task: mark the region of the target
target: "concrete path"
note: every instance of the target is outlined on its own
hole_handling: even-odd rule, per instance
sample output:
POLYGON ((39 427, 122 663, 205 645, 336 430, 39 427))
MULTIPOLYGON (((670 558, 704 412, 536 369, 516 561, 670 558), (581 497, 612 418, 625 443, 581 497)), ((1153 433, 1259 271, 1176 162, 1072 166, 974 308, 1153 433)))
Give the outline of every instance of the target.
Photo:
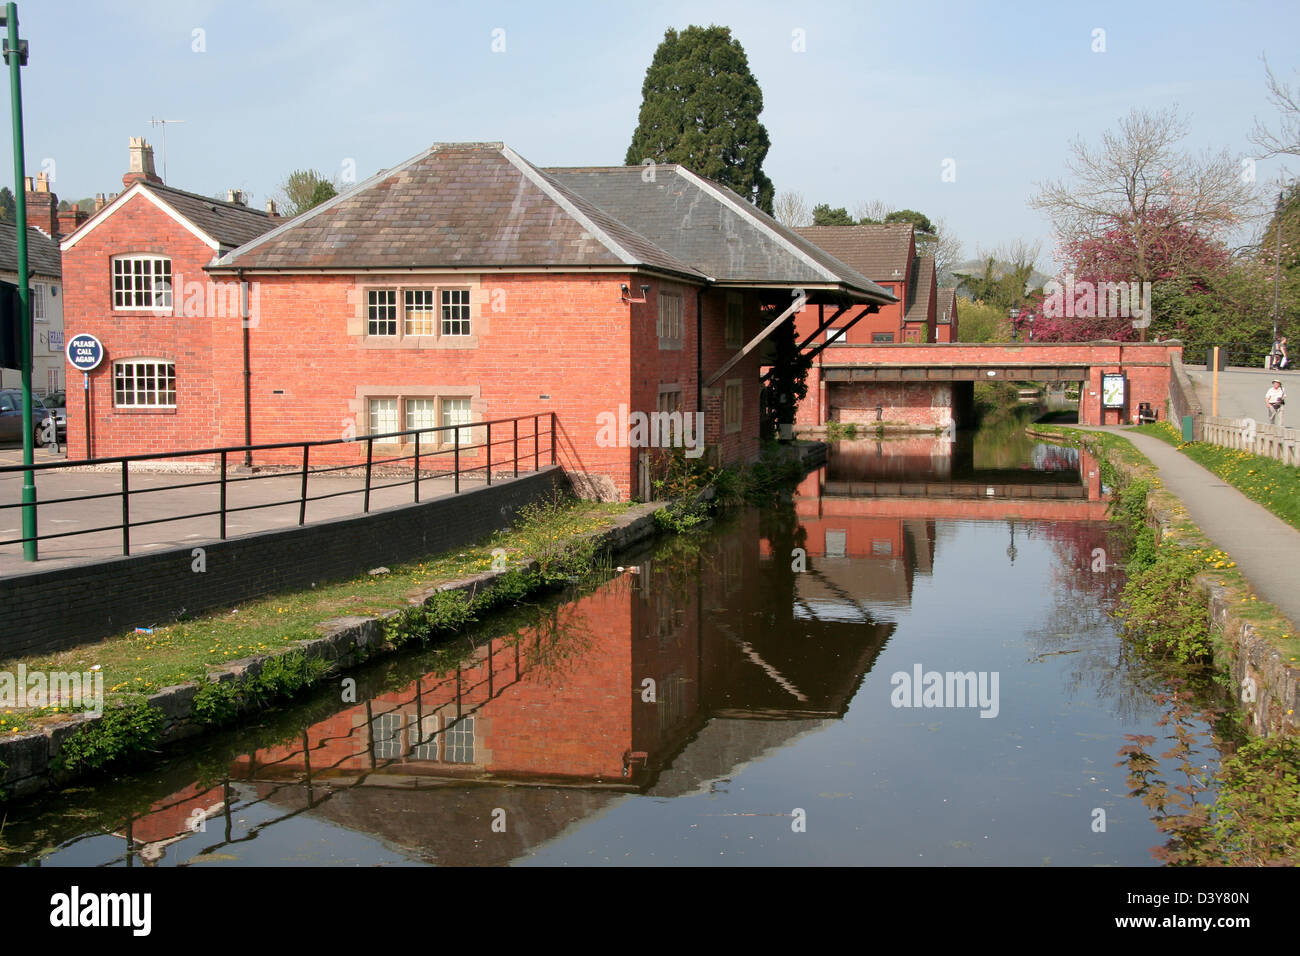
POLYGON ((1209 538, 1235 562, 1260 597, 1277 605, 1293 624, 1300 621, 1300 532, 1173 447, 1154 437, 1115 427, 1085 429, 1111 432, 1126 438, 1156 466, 1163 486, 1183 502, 1191 518, 1209 538))
MULTIPOLYGON (((1284 408, 1284 419, 1281 424, 1286 425, 1286 413, 1291 413, 1293 427, 1300 424, 1300 373, 1289 369, 1275 372, 1258 369, 1233 369, 1219 372, 1219 394, 1218 413, 1220 417, 1237 418, 1249 417, 1260 423, 1267 423, 1267 411, 1263 400, 1273 378, 1279 379, 1287 391, 1289 400, 1284 408)), ((1200 366, 1186 369, 1206 416, 1212 415, 1212 374, 1200 366)))
MULTIPOLYGON (((117 472, 59 471, 37 473, 38 534, 62 534, 103 527, 111 529, 39 541, 39 561, 25 562, 20 543, 0 544, 0 576, 119 557, 122 553, 120 477, 117 472), (98 494, 106 497, 61 504, 57 499, 98 494)), ((165 548, 192 547, 219 538, 219 516, 181 517, 217 511, 220 495, 213 474, 148 474, 131 472, 131 523, 177 518, 130 529, 132 555, 165 548)), ((228 486, 227 509, 237 509, 227 515, 227 536, 232 538, 261 531, 286 529, 298 525, 301 476, 285 475, 238 481, 233 474, 228 486)), ((305 516, 308 523, 363 513, 364 479, 326 474, 310 476, 308 495, 322 499, 308 502, 305 516)), ((370 507, 372 511, 412 503, 413 490, 409 475, 399 477, 373 476, 370 507)), ((0 541, 11 541, 21 535, 21 508, 5 507, 0 508, 0 541)), ((0 506, 21 502, 21 473, 0 476, 0 506)), ((451 478, 422 477, 420 498, 425 501, 454 491, 451 478)), ((21 464, 21 448, 0 445, 0 464, 21 464)), ((481 473, 461 478, 462 491, 483 486, 481 473)), ((36 462, 62 460, 63 456, 39 448, 34 457, 36 462)))

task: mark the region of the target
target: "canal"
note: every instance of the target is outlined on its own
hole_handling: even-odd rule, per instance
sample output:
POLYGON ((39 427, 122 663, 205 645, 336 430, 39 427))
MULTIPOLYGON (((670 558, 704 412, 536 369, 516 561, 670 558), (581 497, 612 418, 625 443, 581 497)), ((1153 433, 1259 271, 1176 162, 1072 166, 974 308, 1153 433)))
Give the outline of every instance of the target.
POLYGON ((287 707, 211 738, 144 771, 98 779, 10 810, 0 840, 0 863, 119 866, 530 864, 569 865, 1154 865, 1150 849, 1165 841, 1117 765, 1127 734, 1165 735, 1154 695, 1168 686, 1126 654, 1109 613, 1123 580, 1096 462, 1074 450, 1038 443, 1013 430, 1006 434, 839 442, 829 460, 777 506, 734 511, 704 533, 661 540, 597 582, 493 618, 454 643, 374 664, 287 707), (1094 571, 1099 548, 1108 568, 1094 571))

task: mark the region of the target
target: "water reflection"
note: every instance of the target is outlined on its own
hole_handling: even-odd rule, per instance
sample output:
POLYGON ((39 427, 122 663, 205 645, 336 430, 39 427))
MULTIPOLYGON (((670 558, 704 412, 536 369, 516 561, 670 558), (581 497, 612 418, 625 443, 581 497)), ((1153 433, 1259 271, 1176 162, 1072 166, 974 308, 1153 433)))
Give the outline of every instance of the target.
POLYGON ((1110 766, 1123 734, 1158 718, 1147 697, 1152 680, 1129 667, 1105 610, 1120 578, 1089 569, 1095 549, 1110 547, 1094 461, 1022 448, 1028 467, 978 468, 972 458, 935 454, 936 440, 843 443, 785 505, 737 513, 707 535, 671 539, 630 560, 635 566, 587 592, 541 603, 473 634, 473 642, 390 660, 360 672, 355 701, 340 702, 337 687, 151 772, 11 813, 6 860, 129 866, 288 862, 493 865, 532 859, 548 862, 613 861, 617 853, 644 862, 670 852, 674 862, 712 862, 747 825, 751 861, 926 863, 1148 862, 1155 831, 1138 812, 1123 825, 1123 776, 1110 766), (918 662, 1003 673, 1001 716, 898 710, 889 705, 889 673, 918 662), (820 830, 791 847, 788 822, 765 820, 811 804, 820 830), (1110 806, 1119 838, 1088 843, 1087 808, 1110 806), (967 838, 976 828, 997 841, 979 846, 967 838), (864 483, 887 487, 881 494, 862 494, 864 483))

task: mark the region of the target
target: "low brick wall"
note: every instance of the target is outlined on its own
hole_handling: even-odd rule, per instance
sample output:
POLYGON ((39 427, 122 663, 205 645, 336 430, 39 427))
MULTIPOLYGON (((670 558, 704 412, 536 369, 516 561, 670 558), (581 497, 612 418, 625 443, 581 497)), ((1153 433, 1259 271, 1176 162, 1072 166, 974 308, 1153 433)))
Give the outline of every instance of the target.
POLYGON ((350 577, 379 565, 399 563, 461 546, 509 526, 520 507, 545 498, 568 481, 562 469, 554 467, 456 495, 283 530, 262 532, 228 540, 196 541, 193 546, 101 561, 92 564, 33 571, 0 578, 0 660, 58 650, 121 633, 133 627, 162 624, 279 591, 308 588, 320 583, 350 577), (203 547, 205 571, 196 571, 193 547, 203 547))

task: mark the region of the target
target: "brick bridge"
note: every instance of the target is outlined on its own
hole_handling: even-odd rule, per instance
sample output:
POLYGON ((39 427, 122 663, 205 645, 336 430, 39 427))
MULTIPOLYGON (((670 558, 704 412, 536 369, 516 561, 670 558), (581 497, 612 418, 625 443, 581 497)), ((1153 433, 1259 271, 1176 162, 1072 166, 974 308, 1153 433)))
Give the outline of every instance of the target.
POLYGON ((1113 424, 1135 421, 1141 403, 1149 403, 1163 421, 1167 416, 1172 356, 1181 356, 1182 343, 1171 340, 1157 343, 957 343, 850 345, 829 344, 813 350, 814 360, 808 374, 808 392, 798 411, 796 424, 805 428, 833 421, 873 424, 878 421, 939 428, 954 420, 960 428, 972 423, 974 381, 1080 382, 1079 420, 1080 424, 1113 424), (1102 374, 1119 372, 1126 377, 1122 408, 1102 408, 1102 374))

